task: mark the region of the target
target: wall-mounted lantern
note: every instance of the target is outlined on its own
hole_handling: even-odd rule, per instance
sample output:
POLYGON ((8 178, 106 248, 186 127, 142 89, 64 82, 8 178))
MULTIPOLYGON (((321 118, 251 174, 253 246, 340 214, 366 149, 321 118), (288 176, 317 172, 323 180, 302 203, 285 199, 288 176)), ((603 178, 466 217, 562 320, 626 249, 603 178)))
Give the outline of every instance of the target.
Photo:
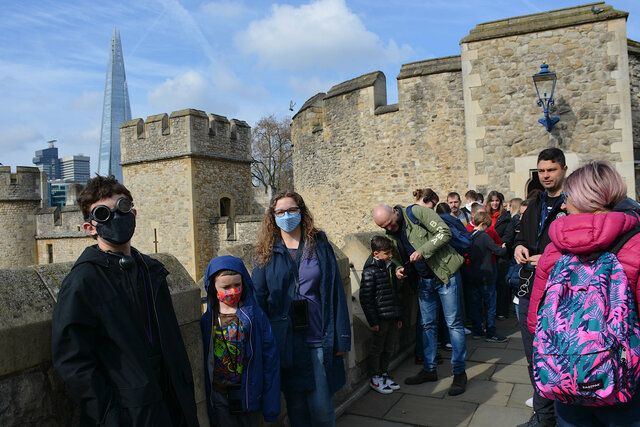
POLYGON ((552 127, 559 121, 559 118, 549 116, 549 107, 554 104, 554 100, 553 96, 556 82, 556 73, 549 71, 547 63, 542 63, 540 72, 532 76, 536 89, 538 98, 537 102, 538 106, 543 107, 544 117, 537 121, 544 125, 547 131, 551 131, 552 127))

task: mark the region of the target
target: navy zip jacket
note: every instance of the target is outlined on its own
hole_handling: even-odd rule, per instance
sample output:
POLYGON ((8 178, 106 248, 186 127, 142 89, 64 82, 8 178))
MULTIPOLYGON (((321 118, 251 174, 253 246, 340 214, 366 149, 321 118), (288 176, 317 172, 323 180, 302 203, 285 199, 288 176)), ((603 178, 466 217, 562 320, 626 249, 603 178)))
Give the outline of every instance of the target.
MULTIPOLYGON (((242 402, 243 410, 248 411, 262 410, 266 422, 275 422, 280 412, 280 378, 278 349, 269 322, 262 309, 256 304, 252 281, 241 259, 230 256, 220 256, 211 260, 205 273, 204 286, 209 299, 217 298, 214 284, 209 281, 220 270, 230 270, 235 271, 242 275, 243 288, 246 289, 246 296, 236 313, 246 329, 246 333, 249 339, 244 350, 243 369, 241 380, 242 402), (213 286, 210 295, 209 286, 213 286)), ((210 398, 211 394, 212 381, 209 376, 208 361, 213 320, 213 314, 208 300, 207 310, 200 320, 203 341, 205 384, 208 414, 212 423, 216 421, 210 398)))
MULTIPOLYGON (((306 341, 306 332, 294 332, 289 312, 295 291, 295 271, 296 265, 282 242, 276 242, 270 260, 263 266, 256 266, 252 273, 258 304, 262 307, 268 317, 277 340, 280 353, 281 375, 281 389, 285 392, 310 391, 315 389, 315 384, 312 367, 311 354, 306 341)), ((336 391, 346 383, 343 356, 334 356, 335 352, 350 350, 351 340, 350 318, 346 302, 343 285, 334 252, 324 233, 318 233, 314 247, 320 268, 321 276, 320 290, 322 305, 322 344, 325 369, 331 394, 336 391)))

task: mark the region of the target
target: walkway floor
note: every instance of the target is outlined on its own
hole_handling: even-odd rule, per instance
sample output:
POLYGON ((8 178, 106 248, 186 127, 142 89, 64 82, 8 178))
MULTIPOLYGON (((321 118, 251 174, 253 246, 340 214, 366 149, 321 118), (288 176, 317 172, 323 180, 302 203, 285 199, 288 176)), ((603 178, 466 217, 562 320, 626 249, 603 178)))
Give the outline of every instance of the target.
MULTIPOLYGON (((413 357, 408 358, 391 374, 401 388, 391 394, 383 395, 372 390, 345 411, 336 423, 338 427, 384 427, 421 426, 443 427, 450 426, 489 427, 513 427, 528 420, 533 411, 525 405, 525 401, 532 396, 532 389, 527 372, 525 359, 517 320, 513 318, 497 322, 498 333, 509 337, 509 341, 501 344, 490 344, 482 340, 474 340, 467 334, 467 375, 469 379, 465 393, 454 397, 449 396, 447 392, 452 380, 450 359, 438 366, 439 381, 410 386, 404 384, 405 378, 416 374, 421 367, 415 364, 413 357)), ((450 352, 440 350, 444 359, 450 358, 450 352)))

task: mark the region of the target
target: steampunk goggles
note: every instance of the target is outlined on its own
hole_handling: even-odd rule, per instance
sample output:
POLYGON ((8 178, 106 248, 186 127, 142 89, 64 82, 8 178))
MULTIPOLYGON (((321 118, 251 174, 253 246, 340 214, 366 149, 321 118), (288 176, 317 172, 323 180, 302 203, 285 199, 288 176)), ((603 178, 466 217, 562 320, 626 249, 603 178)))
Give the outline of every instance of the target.
POLYGON ((115 208, 111 209, 104 205, 100 205, 96 206, 92 209, 87 222, 94 220, 99 223, 103 223, 108 222, 112 218, 116 211, 120 212, 122 214, 126 214, 132 211, 134 205, 132 201, 125 197, 121 197, 116 201, 115 208))

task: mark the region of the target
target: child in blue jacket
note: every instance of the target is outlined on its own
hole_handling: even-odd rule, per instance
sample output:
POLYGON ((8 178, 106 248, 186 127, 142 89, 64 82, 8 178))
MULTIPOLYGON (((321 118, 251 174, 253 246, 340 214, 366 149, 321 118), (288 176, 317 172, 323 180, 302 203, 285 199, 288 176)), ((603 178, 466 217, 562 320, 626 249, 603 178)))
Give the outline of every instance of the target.
POLYGON ((205 274, 204 285, 207 292, 207 310, 200 320, 203 341, 205 382, 208 414, 211 421, 219 426, 230 426, 243 425, 258 426, 261 410, 266 422, 275 422, 280 412, 280 365, 278 349, 270 324, 263 311, 256 303, 251 279, 242 261, 238 257, 222 256, 211 259, 205 274))

